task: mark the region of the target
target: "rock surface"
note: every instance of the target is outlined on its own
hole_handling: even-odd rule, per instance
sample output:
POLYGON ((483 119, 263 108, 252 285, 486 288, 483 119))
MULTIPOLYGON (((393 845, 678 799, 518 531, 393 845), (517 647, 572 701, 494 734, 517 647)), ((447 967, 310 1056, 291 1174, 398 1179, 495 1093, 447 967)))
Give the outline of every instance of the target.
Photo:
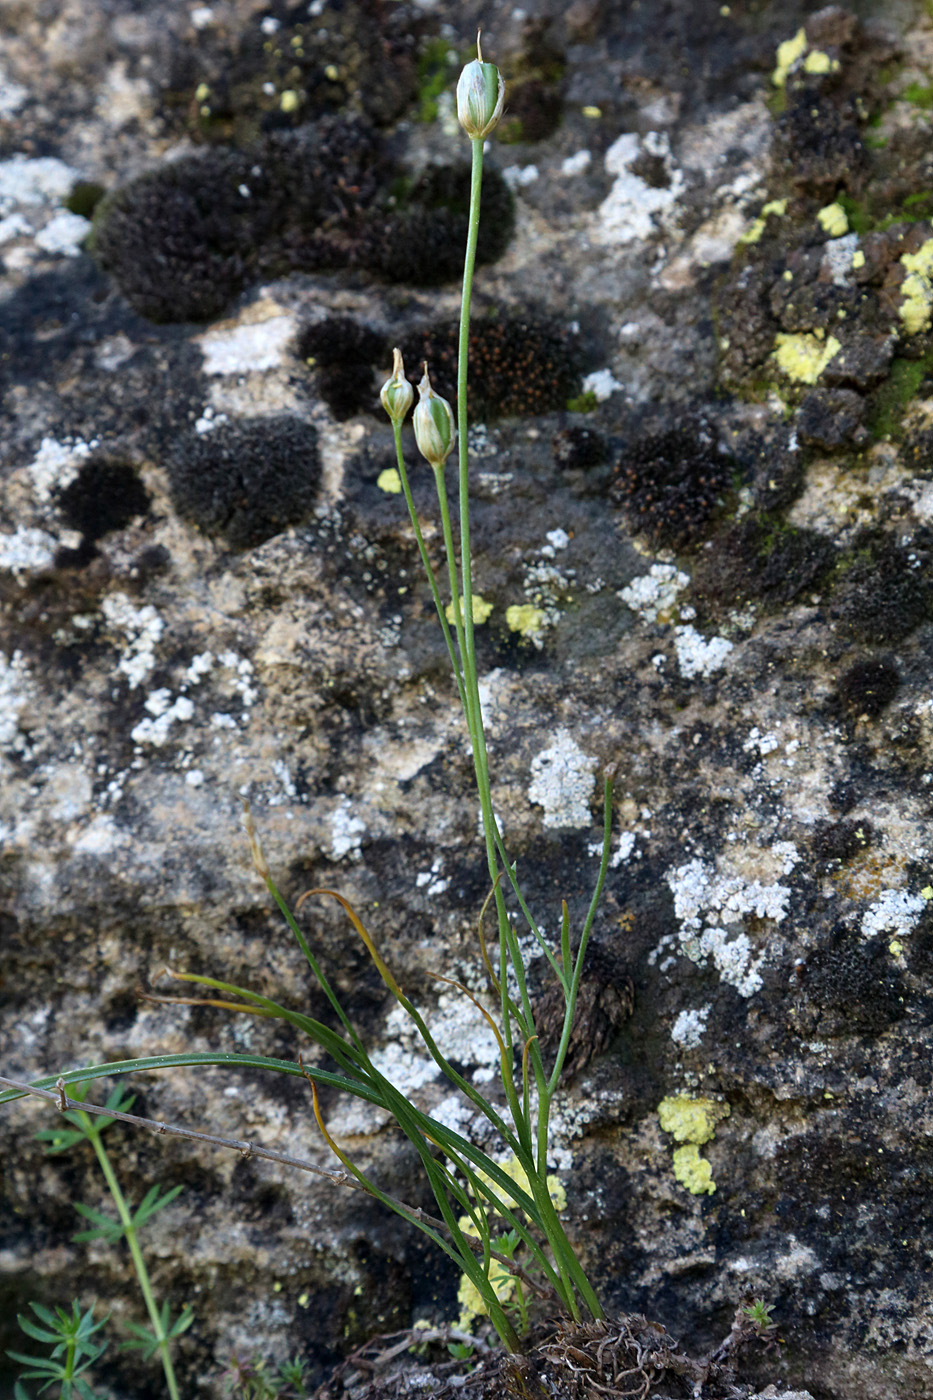
MULTIPOLYGON (((350 899, 462 1071, 486 1086, 497 1058, 481 1016, 437 974, 484 988, 475 924, 487 892, 467 744, 401 496, 391 491, 392 433, 374 406, 397 342, 448 366, 465 212, 452 89, 477 21, 510 86, 509 112, 489 155, 488 230, 476 291, 475 588, 492 608, 478 633, 497 807, 540 923, 556 935, 564 898, 578 928, 598 869, 600 770, 619 767, 613 855, 568 1087, 554 1121, 554 1167, 567 1193, 567 1224, 610 1314, 645 1313, 697 1355, 727 1334, 737 1306, 757 1296, 771 1304, 782 1345, 743 1357, 746 1393, 854 1400, 933 1398, 931 1098, 933 521, 933 23, 921 4, 824 10, 808 3, 535 6, 232 1, 213 4, 1 0, 0 185, 2 472, 0 479, 0 1073, 27 1079, 88 1063, 216 1048, 296 1058, 299 1036, 202 1008, 139 1001, 167 965, 216 976, 320 1015, 326 1005, 251 866, 238 805, 247 794, 285 896, 327 885, 350 899)), ((146 1235, 157 1292, 198 1319, 176 1348, 185 1394, 217 1395, 229 1355, 306 1356, 316 1380, 372 1333, 457 1319, 456 1279, 428 1245, 374 1203, 259 1162, 111 1128, 107 1136, 125 1190, 138 1200, 154 1180, 185 1188, 146 1235)), ((104 1202, 91 1152, 46 1158, 31 1136, 50 1116, 35 1099, 0 1110, 0 1350, 23 1345, 14 1320, 31 1299, 139 1315, 128 1258, 108 1246, 73 1244, 74 1202, 104 1202)), ((218 1070, 137 1076, 135 1111, 328 1161, 303 1082, 218 1070)), ((481 1128, 436 1077, 351 929, 324 903, 303 909, 308 936, 383 1067, 413 1098, 468 1134, 481 1128)), ((334 1096, 323 1105, 330 1129, 388 1191, 427 1206, 414 1157, 379 1116, 334 1096)), ((153 1368, 129 1355, 104 1372, 115 1396, 161 1394, 153 1368)), ((433 489, 405 440, 429 547, 440 558, 433 489)))

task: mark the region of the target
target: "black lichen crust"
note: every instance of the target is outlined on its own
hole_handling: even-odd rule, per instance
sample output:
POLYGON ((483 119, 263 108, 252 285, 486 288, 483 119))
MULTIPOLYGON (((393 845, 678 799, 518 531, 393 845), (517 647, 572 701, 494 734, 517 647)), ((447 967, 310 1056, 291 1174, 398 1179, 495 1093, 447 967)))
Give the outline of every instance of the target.
POLYGON ((97 214, 91 248, 99 263, 114 276, 134 310, 154 322, 205 320, 219 313, 243 287, 257 259, 260 247, 278 220, 268 180, 255 172, 253 161, 244 153, 216 150, 187 157, 140 176, 104 199, 97 214))
POLYGON ((192 434, 178 445, 168 464, 173 502, 179 514, 210 536, 219 537, 236 550, 255 546, 306 518, 315 504, 320 477, 316 429, 299 417, 284 414, 223 425, 204 435, 192 434))
POLYGON ((647 535, 655 546, 686 548, 700 541, 731 482, 733 459, 720 449, 713 429, 699 418, 637 437, 623 447, 618 460, 620 469, 610 492, 614 501, 623 507, 632 530, 647 535))
POLYGON ((103 457, 93 457, 82 465, 76 476, 57 496, 57 505, 67 525, 81 533, 82 538, 78 549, 60 549, 55 561, 60 567, 81 566, 96 554, 96 543, 110 532, 125 527, 135 518, 146 514, 149 508, 150 496, 132 464, 103 457))
MULTIPOLYGON (((396 196, 395 207, 371 219, 358 260, 392 281, 428 286, 457 280, 462 275, 464 250, 467 238, 471 179, 469 163, 432 166, 405 193, 396 196)), ((506 183, 495 168, 487 165, 483 174, 482 217, 478 237, 476 257, 477 265, 499 260, 510 242, 514 226, 514 201, 506 183)))
POLYGON ((377 401, 374 386, 374 367, 383 362, 387 378, 389 360, 384 336, 348 317, 331 317, 305 328, 299 335, 297 346, 299 358, 317 371, 317 387, 335 418, 341 421, 358 414, 372 412, 377 401))
POLYGON ((155 322, 205 320, 219 313, 255 274, 341 266, 352 260, 359 238, 356 226, 362 204, 371 201, 386 175, 381 144, 370 127, 361 121, 330 118, 296 132, 277 133, 250 150, 210 149, 147 172, 105 198, 97 214, 91 248, 99 263, 114 276, 133 308, 155 322))
MULTIPOLYGON (((472 422, 541 414, 563 409, 568 399, 578 394, 581 376, 580 351, 574 339, 556 323, 533 314, 475 318, 471 326, 469 349, 469 405, 472 422)), ((404 339, 402 349, 408 372, 413 381, 420 379, 422 363, 427 360, 434 389, 453 404, 456 400, 456 375, 459 324, 444 321, 404 339)))
MULTIPOLYGON (((427 284, 456 279, 461 273, 468 218, 470 168, 460 165, 434 167, 411 188, 402 206, 390 192, 393 174, 383 140, 372 125, 359 118, 326 117, 295 130, 273 132, 243 151, 214 147, 146 172, 106 197, 98 208, 90 248, 101 267, 110 272, 134 309, 153 322, 204 321, 219 314, 252 278, 356 266, 397 281, 427 284)), ((479 237, 478 262, 491 261, 503 255, 514 224, 513 199, 502 178, 490 169, 484 184, 484 223, 479 237)))
POLYGON ((600 465, 606 460, 607 445, 603 435, 594 429, 587 427, 571 424, 555 434, 551 442, 554 464, 560 471, 579 471, 600 465))
POLYGON ((919 541, 911 548, 904 548, 882 532, 863 531, 854 540, 847 558, 842 562, 830 611, 837 628, 844 636, 876 645, 901 641, 930 616, 933 597, 928 579, 929 550, 922 548, 919 541))
POLYGON ((862 715, 876 719, 892 701, 900 686, 900 674, 893 659, 881 657, 862 659, 851 665, 839 679, 837 687, 837 698, 846 711, 857 717, 862 715))
POLYGON ((417 94, 416 48, 421 23, 406 6, 387 6, 380 0, 341 0, 316 6, 312 16, 305 0, 292 3, 276 0, 250 17, 243 32, 231 42, 224 25, 199 32, 195 41, 175 46, 162 92, 162 117, 170 127, 186 130, 197 139, 245 144, 270 131, 292 128, 325 115, 354 112, 383 127, 399 119, 417 94))
POLYGON ((830 540, 814 531, 784 525, 773 516, 762 513, 733 523, 705 545, 697 557, 692 578, 693 596, 705 609, 720 617, 749 600, 756 600, 766 607, 782 608, 796 601, 806 592, 820 587, 834 561, 835 551, 830 540))

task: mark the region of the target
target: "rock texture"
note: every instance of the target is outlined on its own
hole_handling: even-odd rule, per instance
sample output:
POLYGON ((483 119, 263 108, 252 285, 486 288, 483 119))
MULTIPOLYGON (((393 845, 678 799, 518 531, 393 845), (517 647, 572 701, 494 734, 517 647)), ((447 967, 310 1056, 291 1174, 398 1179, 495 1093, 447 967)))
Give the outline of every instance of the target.
MULTIPOLYGON (((307 1054, 297 1035, 209 1010, 145 1002, 165 965, 208 973, 322 1015, 326 1005, 251 867, 238 807, 247 794, 285 895, 329 885, 351 900, 462 1071, 487 1084, 496 1054, 479 1014, 436 974, 483 986, 475 925, 486 891, 468 749, 401 497, 391 491, 392 436, 375 403, 396 343, 448 370, 464 216, 463 151, 450 96, 477 21, 511 88, 501 141, 491 143, 485 241, 475 297, 475 588, 492 608, 478 632, 497 806, 539 921, 556 935, 564 898, 578 927, 598 866, 600 770, 619 767, 612 866, 553 1149, 572 1234, 609 1312, 655 1318, 694 1355, 716 1346, 744 1300, 769 1302, 782 1344, 743 1355, 745 1390, 843 1400, 933 1398, 930 1276, 933 666, 933 203, 930 159, 933 23, 920 4, 823 11, 813 4, 512 5, 175 3, 1 0, 0 185, 2 472, 0 479, 0 1073, 30 1078, 78 1065, 202 1048, 307 1054)), ((421 1240, 373 1203, 260 1163, 112 1128, 107 1135, 125 1190, 138 1200, 153 1180, 185 1188, 147 1234, 156 1291, 198 1317, 176 1349, 185 1394, 217 1395, 230 1353, 306 1357, 316 1381, 372 1333, 457 1318, 456 1280, 421 1240)), ((128 1257, 102 1244, 73 1244, 75 1201, 100 1206, 104 1190, 90 1152, 46 1158, 32 1137, 50 1110, 23 1100, 0 1110, 0 1349, 22 1345, 14 1317, 31 1299, 139 1314, 128 1257)), ((136 1110, 327 1161, 303 1082, 218 1070, 138 1076, 136 1110)), ((310 904, 303 926, 381 1063, 412 1096, 468 1133, 480 1129, 434 1073, 336 909, 310 904)), ((413 1157, 380 1117, 333 1096, 324 1106, 331 1132, 394 1194, 428 1205, 413 1157)), ((115 1396, 161 1394, 152 1366, 113 1352, 102 1378, 115 1396)), ((408 440, 417 504, 439 558, 433 489, 408 440)))

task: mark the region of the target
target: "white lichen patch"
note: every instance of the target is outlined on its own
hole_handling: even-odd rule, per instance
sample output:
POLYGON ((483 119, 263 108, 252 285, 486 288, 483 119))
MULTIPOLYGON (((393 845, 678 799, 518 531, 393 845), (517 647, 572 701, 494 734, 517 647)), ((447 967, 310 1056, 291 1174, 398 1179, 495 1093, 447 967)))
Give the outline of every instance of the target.
POLYGON ((93 787, 91 776, 83 765, 77 763, 59 762, 45 765, 37 775, 42 785, 42 794, 45 810, 48 816, 57 821, 71 821, 82 815, 89 807, 92 799, 93 787))
POLYGON ((30 157, 18 154, 0 163, 0 215, 6 215, 19 207, 40 207, 60 203, 69 193, 79 177, 79 172, 55 157, 30 157))
POLYGON ((582 383, 582 393, 587 394, 591 393, 598 402, 605 402, 616 392, 624 388, 623 384, 615 378, 607 367, 587 374, 582 383))
POLYGON ((131 690, 138 688, 155 664, 155 649, 163 634, 164 624, 156 609, 150 603, 138 608, 124 593, 116 592, 104 598, 101 604, 101 612, 111 630, 122 635, 127 646, 117 663, 118 669, 126 676, 131 690))
POLYGON ((646 575, 638 576, 616 594, 620 600, 646 622, 653 623, 670 620, 675 613, 678 595, 690 584, 690 577, 671 564, 653 564, 646 575))
POLYGON ((20 652, 16 651, 9 657, 0 652, 0 749, 20 749, 25 741, 19 727, 20 715, 32 701, 32 689, 26 665, 20 652))
POLYGON ((848 233, 841 237, 834 238, 825 245, 820 271, 828 276, 835 286, 847 286, 856 266, 855 257, 859 249, 859 237, 857 233, 848 233))
POLYGON ((699 676, 707 678, 724 667, 727 658, 734 648, 733 643, 722 637, 705 638, 689 623, 675 628, 674 643, 680 671, 684 678, 691 679, 699 676))
POLYGON ((78 256, 91 230, 91 224, 88 219, 67 210, 61 210, 54 214, 36 236, 35 241, 37 247, 47 254, 55 254, 68 257, 78 256))
POLYGON ((145 701, 145 708, 149 713, 149 717, 143 719, 131 730, 131 736, 135 744, 162 747, 168 740, 170 731, 176 723, 186 722, 194 716, 194 704, 188 697, 183 695, 173 698, 169 689, 162 688, 151 693, 145 701))
POLYGON ((889 935, 896 940, 912 933, 925 909, 927 902, 922 895, 913 895, 905 890, 884 890, 863 914, 861 922, 861 935, 867 939, 883 934, 889 935))
POLYGON ((592 163, 592 153, 587 149, 582 149, 569 156, 564 158, 559 169, 562 176, 569 177, 584 173, 592 163))
POLYGON ((697 1048, 701 1044, 709 1014, 712 1008, 709 1004, 704 1007, 692 1010, 681 1011, 676 1018, 671 1031, 671 1039, 685 1049, 697 1048))
POLYGON ((615 178, 612 188, 598 210, 594 235, 595 241, 604 245, 618 245, 647 239, 659 229, 672 229, 677 210, 677 201, 685 187, 683 175, 672 163, 668 137, 663 133, 649 132, 642 137, 634 133, 624 133, 609 147, 604 158, 606 171, 615 178), (660 165, 667 183, 654 179, 651 184, 633 170, 640 158, 660 165))
POLYGON ((334 860, 348 856, 352 859, 360 859, 362 837, 366 830, 365 822, 353 815, 349 802, 345 800, 330 816, 331 840, 331 855, 334 860))
POLYGON ((0 533, 0 570, 8 571, 18 578, 47 569, 53 562, 57 546, 57 540, 45 531, 37 528, 18 527, 13 533, 0 533))
POLYGON ((97 440, 88 441, 67 439, 63 443, 51 438, 43 438, 36 456, 26 469, 36 501, 42 504, 50 502, 54 494, 67 487, 77 474, 83 461, 87 459, 98 444, 97 440))
POLYGON ((213 328, 200 337, 199 342, 202 351, 204 373, 210 375, 232 375, 253 372, 262 372, 281 367, 285 361, 288 347, 296 332, 296 321, 291 315, 279 313, 244 324, 213 328))
POLYGON ((555 733, 552 743, 533 758, 531 764, 532 780, 528 792, 530 801, 544 808, 544 825, 549 828, 562 827, 584 828, 590 825, 591 817, 589 804, 592 795, 596 760, 582 750, 568 731, 562 728, 555 733))
MULTIPOLYGON (((675 913, 680 923, 678 934, 682 953, 702 967, 712 961, 724 981, 748 997, 761 988, 760 968, 764 960, 763 954, 755 955, 749 938, 742 930, 742 920, 747 916, 781 922, 786 915, 791 889, 777 882, 768 884, 736 874, 719 873, 712 865, 698 858, 668 872, 665 877, 674 897, 675 913)), ((782 867, 785 863, 786 852, 782 852, 782 867)))

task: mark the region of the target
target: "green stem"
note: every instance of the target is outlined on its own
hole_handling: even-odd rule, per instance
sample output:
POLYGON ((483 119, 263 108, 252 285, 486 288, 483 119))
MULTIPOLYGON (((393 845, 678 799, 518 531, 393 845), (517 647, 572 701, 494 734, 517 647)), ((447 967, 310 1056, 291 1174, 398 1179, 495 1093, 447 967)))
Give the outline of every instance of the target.
POLYGON ((100 1131, 87 1114, 80 1113, 87 1133, 90 1138, 122 1224, 135 1269, 139 1285, 155 1335, 171 1400, 180 1400, 178 1387, 170 1354, 170 1344, 153 1293, 148 1273, 138 1239, 138 1234, 124 1196, 106 1150, 102 1144, 100 1131))
MULTIPOLYGON (((423 536, 410 486, 402 448, 402 426, 400 422, 393 420, 393 429, 399 475, 422 562, 429 584, 448 653, 462 706, 467 712, 467 698, 460 666, 434 572, 423 536)), ((456 620, 459 615, 455 605, 454 615, 456 620)), ((454 585, 456 588, 456 575, 454 571, 454 585)), ((449 562, 451 557, 448 551, 449 562)))

